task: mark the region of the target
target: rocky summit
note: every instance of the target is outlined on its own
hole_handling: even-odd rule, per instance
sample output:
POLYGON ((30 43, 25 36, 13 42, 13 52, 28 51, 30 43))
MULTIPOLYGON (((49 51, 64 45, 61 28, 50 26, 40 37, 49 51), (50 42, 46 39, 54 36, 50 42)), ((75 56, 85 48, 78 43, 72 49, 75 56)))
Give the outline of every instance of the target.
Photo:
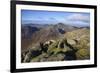
MULTIPOLYGON (((21 61, 22 63, 31 62, 39 62, 56 61, 61 61, 78 60, 86 60, 90 59, 90 29, 88 28, 74 28, 74 26, 72 31, 70 26, 70 30, 67 30, 68 26, 65 31, 65 26, 64 29, 61 29, 62 24, 60 22, 60 25, 55 27, 49 26, 48 28, 44 29, 42 29, 43 27, 33 32, 35 34, 30 34, 32 35, 30 45, 28 45, 27 49, 22 50, 21 55, 21 61), (59 30, 58 28, 59 26, 59 30)), ((30 40, 29 38, 28 40, 30 40)))

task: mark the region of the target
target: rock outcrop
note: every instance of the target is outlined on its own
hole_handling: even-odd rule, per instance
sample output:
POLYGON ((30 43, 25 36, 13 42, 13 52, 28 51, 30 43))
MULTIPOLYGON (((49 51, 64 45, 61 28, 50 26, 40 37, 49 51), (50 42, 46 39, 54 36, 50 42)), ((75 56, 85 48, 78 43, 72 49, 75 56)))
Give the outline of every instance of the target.
POLYGON ((54 61, 59 61, 74 60, 85 60, 90 59, 90 40, 89 29, 84 29, 86 28, 82 29, 75 30, 71 32, 66 33, 64 37, 57 40, 49 40, 45 42, 41 42, 36 46, 32 47, 34 46, 29 47, 31 48, 26 51, 22 53, 22 58, 21 62, 39 62, 54 61))

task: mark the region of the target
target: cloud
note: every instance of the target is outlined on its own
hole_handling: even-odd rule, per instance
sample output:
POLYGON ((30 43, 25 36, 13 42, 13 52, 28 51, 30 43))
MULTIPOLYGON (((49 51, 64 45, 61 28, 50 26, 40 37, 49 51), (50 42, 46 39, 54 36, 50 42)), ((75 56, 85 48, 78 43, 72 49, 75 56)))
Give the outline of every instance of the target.
POLYGON ((89 23, 81 21, 67 21, 66 23, 74 26, 81 27, 89 26, 89 23))
POLYGON ((70 14, 67 18, 67 19, 72 21, 76 21, 89 22, 90 20, 90 19, 89 15, 81 14, 73 14, 71 16, 70 14))
POLYGON ((66 19, 66 23, 74 26, 80 26, 78 27, 85 26, 89 26, 90 24, 90 18, 89 14, 87 14, 75 13, 76 14, 69 15, 66 19))

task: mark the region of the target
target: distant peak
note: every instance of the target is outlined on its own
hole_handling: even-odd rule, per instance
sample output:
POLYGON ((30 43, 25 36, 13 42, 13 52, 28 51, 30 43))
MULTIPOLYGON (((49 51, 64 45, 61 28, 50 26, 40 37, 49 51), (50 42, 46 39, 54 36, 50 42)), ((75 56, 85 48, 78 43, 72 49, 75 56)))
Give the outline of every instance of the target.
POLYGON ((58 23, 58 25, 64 25, 64 23, 58 23))

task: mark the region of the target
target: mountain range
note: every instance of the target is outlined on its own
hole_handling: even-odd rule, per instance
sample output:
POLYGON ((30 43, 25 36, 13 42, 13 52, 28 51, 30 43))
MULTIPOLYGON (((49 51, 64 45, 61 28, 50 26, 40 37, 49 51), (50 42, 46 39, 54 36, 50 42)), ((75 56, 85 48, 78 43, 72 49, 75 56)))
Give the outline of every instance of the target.
POLYGON ((43 25, 39 24, 25 24, 27 25, 22 24, 21 27, 21 46, 22 50, 26 50, 27 49, 31 46, 37 45, 38 44, 42 42, 43 43, 49 40, 56 40, 60 38, 63 38, 65 33, 78 29, 81 29, 83 27, 79 28, 81 27, 70 26, 72 25, 67 25, 62 23, 58 23, 58 24, 53 25, 55 24, 43 24, 45 25, 41 24, 43 25))

